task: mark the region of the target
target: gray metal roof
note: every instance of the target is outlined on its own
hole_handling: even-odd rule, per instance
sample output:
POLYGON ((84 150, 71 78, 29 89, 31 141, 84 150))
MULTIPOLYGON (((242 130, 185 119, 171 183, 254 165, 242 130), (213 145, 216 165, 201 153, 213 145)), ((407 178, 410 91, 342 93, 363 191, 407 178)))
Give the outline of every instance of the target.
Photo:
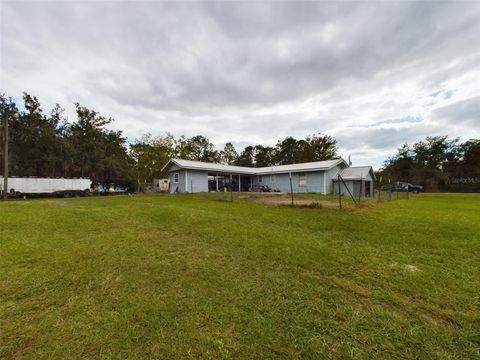
POLYGON ((340 173, 341 177, 345 180, 358 180, 365 179, 369 172, 374 180, 375 176, 373 170, 371 166, 359 166, 357 167, 348 167, 341 170, 340 173))
POLYGON ((323 171, 328 170, 339 164, 347 165, 343 159, 330 160, 295 164, 266 167, 259 168, 235 166, 213 163, 209 163, 197 161, 178 159, 171 159, 163 168, 162 170, 166 169, 172 163, 181 168, 207 171, 223 173, 232 173, 241 174, 258 175, 278 173, 298 172, 315 171, 323 171))
POLYGON ((312 162, 294 164, 274 166, 268 167, 255 168, 257 174, 261 175, 262 174, 281 173, 296 172, 300 172, 324 170, 328 170, 337 165, 343 163, 347 165, 343 159, 334 159, 336 160, 331 160, 312 162))
POLYGON ((180 159, 172 159, 163 167, 162 171, 168 167, 170 163, 174 163, 181 168, 189 169, 210 171, 215 172, 226 173, 249 174, 253 174, 252 171, 253 168, 227 165, 215 163, 211 163, 196 161, 180 159))

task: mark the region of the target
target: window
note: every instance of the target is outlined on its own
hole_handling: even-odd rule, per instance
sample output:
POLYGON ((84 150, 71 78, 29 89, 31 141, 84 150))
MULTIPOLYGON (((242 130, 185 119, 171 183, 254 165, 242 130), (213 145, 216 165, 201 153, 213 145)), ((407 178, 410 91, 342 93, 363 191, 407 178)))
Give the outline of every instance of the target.
POLYGON ((258 176, 258 182, 261 183, 262 183, 262 179, 263 181, 262 176, 258 176))
POLYGON ((299 174, 299 186, 306 186, 307 182, 307 179, 306 174, 299 174))
POLYGON ((179 181, 179 173, 174 173, 174 177, 173 181, 174 183, 178 183, 179 181))
POLYGON ((276 176, 274 175, 270 175, 270 182, 273 183, 276 181, 276 176))

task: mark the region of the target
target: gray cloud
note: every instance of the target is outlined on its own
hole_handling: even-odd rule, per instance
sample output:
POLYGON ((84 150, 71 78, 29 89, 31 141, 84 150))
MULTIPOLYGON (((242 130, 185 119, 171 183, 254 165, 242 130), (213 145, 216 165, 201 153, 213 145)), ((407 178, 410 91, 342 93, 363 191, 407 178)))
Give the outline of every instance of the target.
POLYGON ((12 96, 19 96, 23 90, 38 95, 46 109, 59 101, 72 114, 72 103, 77 101, 117 120, 113 126, 133 139, 146 132, 158 134, 168 131, 176 135, 202 133, 220 145, 228 140, 238 144, 259 143, 271 145, 287 135, 302 136, 322 131, 337 137, 342 153, 358 153, 365 160, 387 156, 403 142, 413 142, 427 135, 440 133, 465 138, 480 135, 478 123, 478 100, 480 96, 480 23, 480 2, 398 2, 392 3, 334 2, 165 2, 19 1, 1 3, 0 76, 3 91, 12 96))
POLYGON ((461 124, 462 125, 475 127, 480 128, 480 96, 471 98, 457 102, 450 105, 438 108, 433 111, 432 114, 433 119, 442 122, 446 124, 452 123, 457 125, 461 124))

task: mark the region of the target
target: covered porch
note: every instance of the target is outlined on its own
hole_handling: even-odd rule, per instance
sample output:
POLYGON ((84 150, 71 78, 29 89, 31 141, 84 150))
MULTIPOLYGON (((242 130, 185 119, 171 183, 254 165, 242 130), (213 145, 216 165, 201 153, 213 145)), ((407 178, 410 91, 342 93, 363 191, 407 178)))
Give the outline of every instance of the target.
POLYGON ((208 192, 226 192, 230 191, 239 192, 245 192, 252 191, 254 182, 254 175, 248 175, 232 173, 208 173, 208 192))

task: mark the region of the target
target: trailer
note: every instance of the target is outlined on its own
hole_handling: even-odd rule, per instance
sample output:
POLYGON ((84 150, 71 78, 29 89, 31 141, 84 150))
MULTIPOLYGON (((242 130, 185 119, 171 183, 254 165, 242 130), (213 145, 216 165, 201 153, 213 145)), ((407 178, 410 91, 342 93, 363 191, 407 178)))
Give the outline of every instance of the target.
POLYGON ((169 179, 153 179, 153 191, 158 192, 167 192, 169 191, 170 181, 169 179))
MULTIPOLYGON (((85 196, 91 194, 91 180, 88 178, 48 178, 26 177, 8 177, 8 191, 7 196, 12 197, 41 197, 45 196, 56 197, 62 197, 85 196)), ((3 189, 4 178, 0 176, 0 189, 3 189)))

